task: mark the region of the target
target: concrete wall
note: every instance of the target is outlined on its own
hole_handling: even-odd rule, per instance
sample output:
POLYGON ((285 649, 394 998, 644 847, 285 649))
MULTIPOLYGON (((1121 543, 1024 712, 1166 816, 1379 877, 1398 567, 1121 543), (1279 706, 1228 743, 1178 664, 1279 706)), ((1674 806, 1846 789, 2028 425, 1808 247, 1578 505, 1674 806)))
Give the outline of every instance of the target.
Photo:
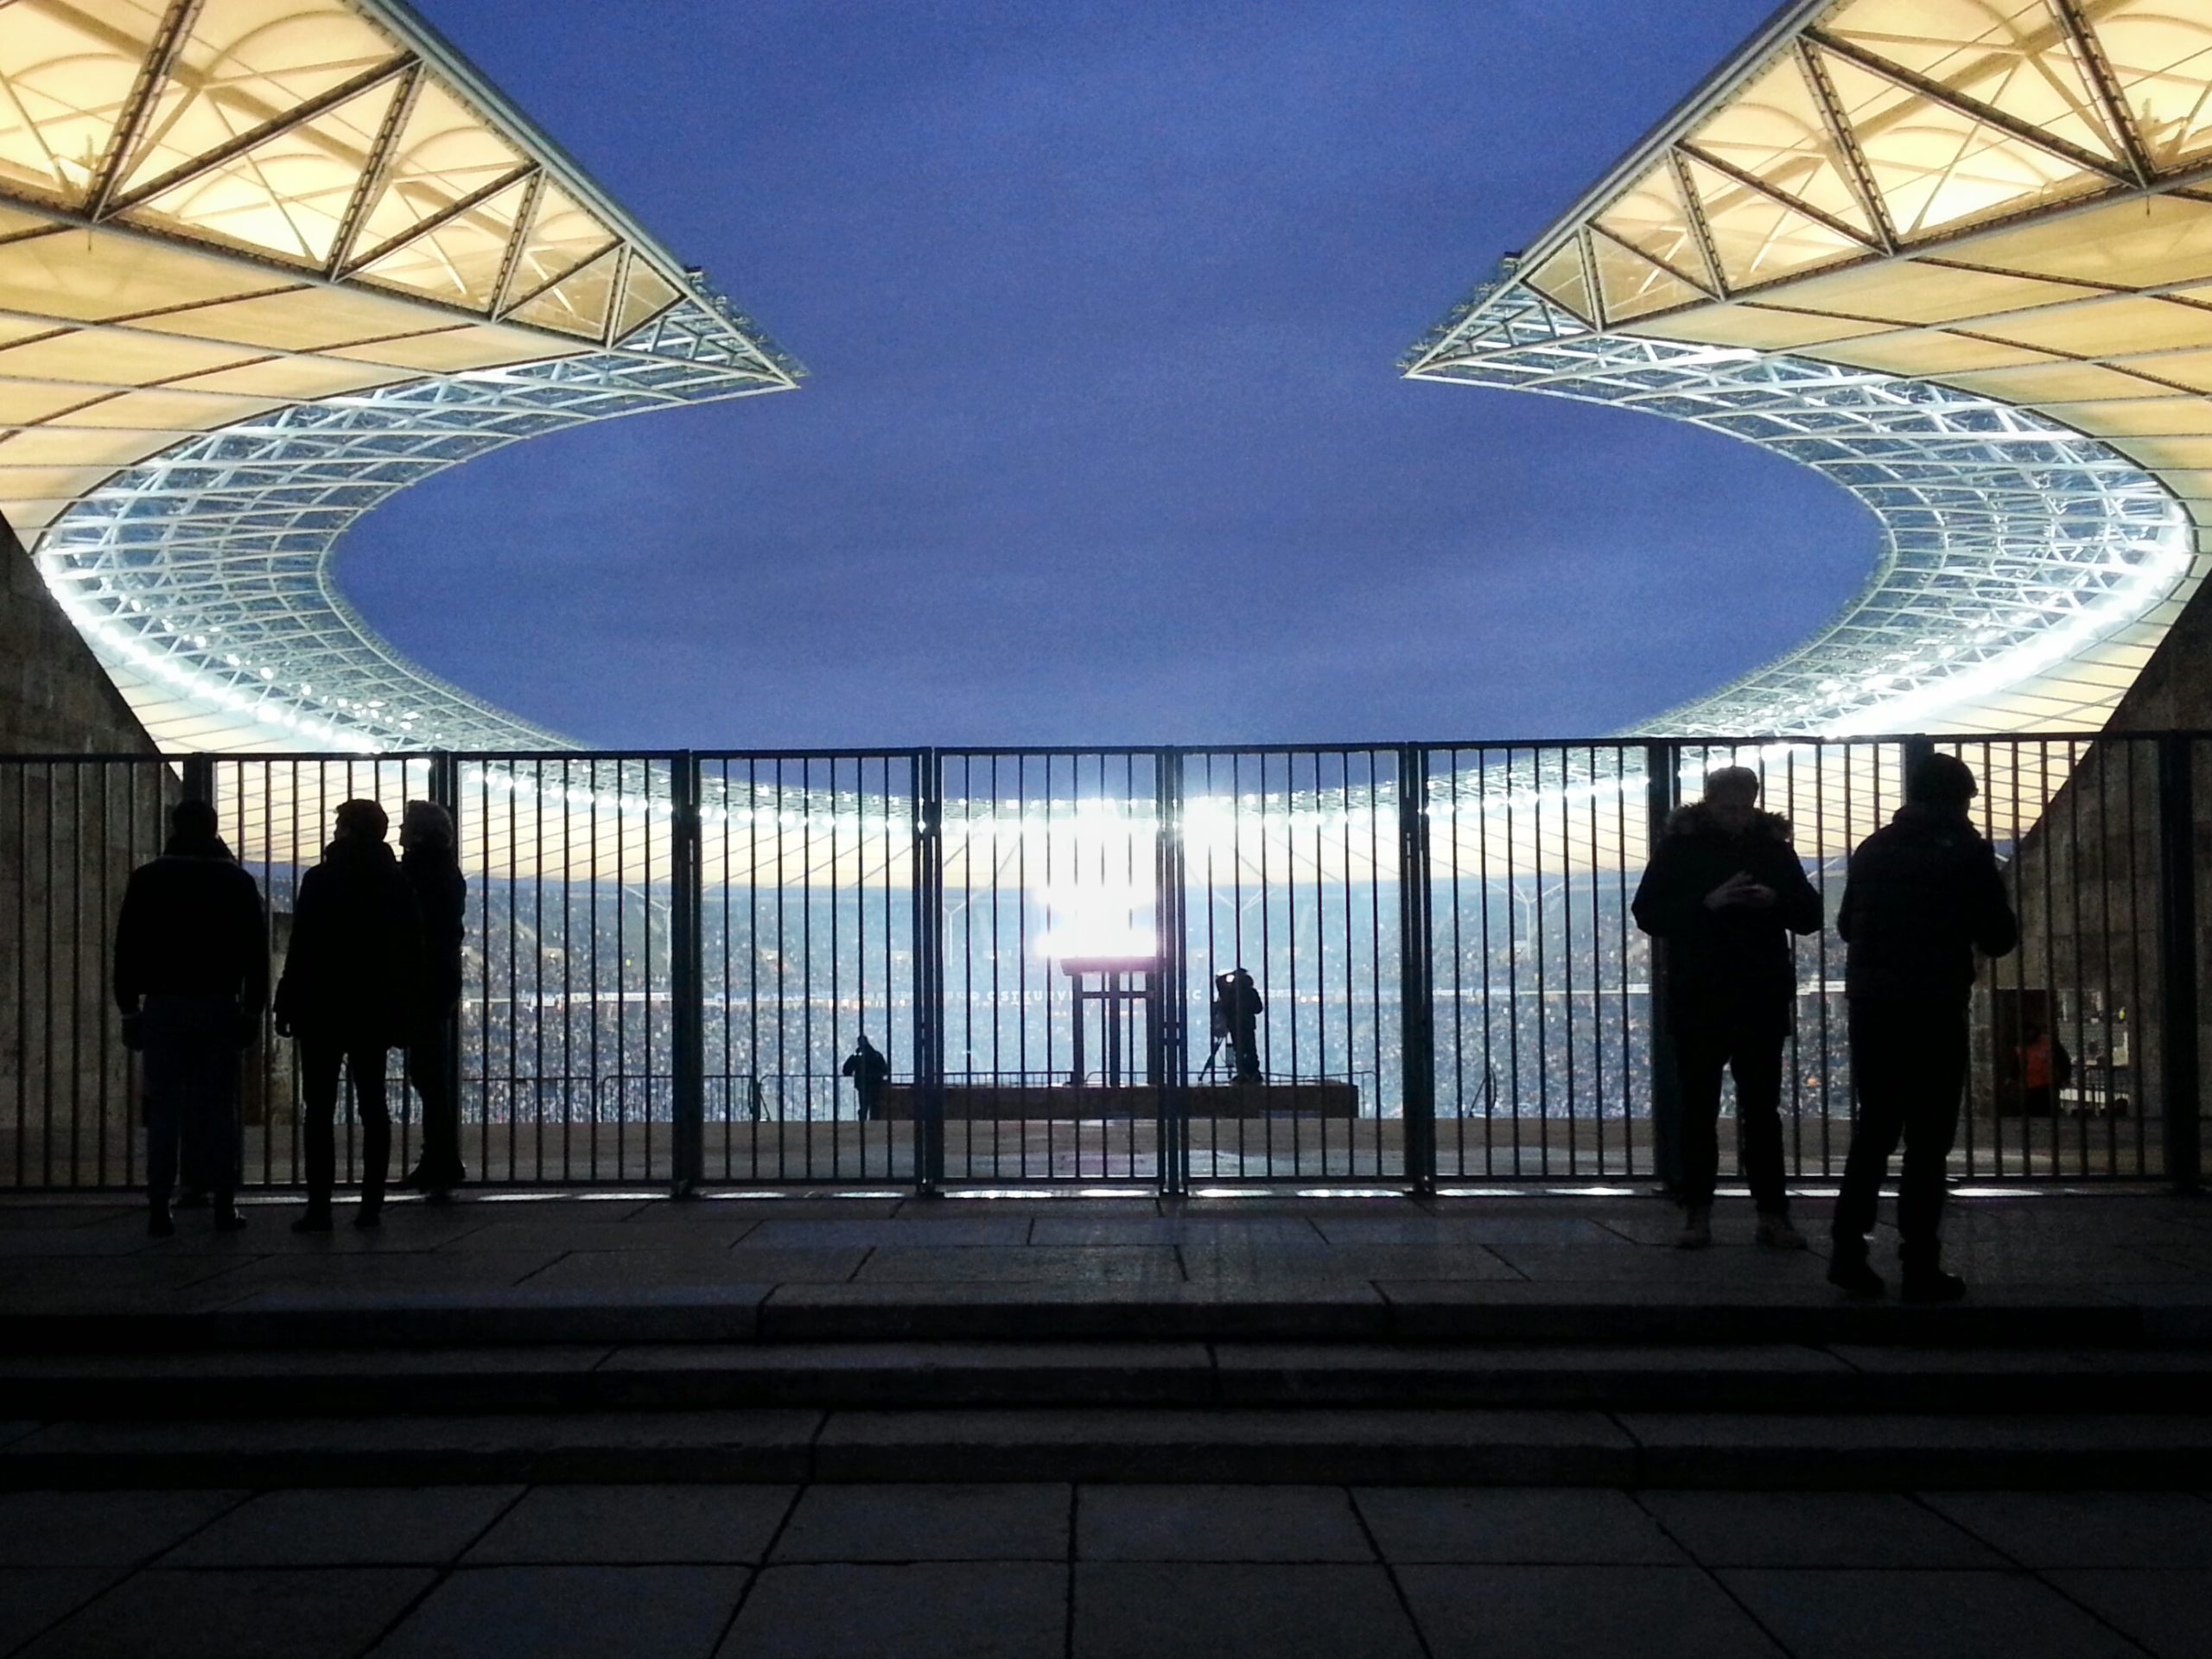
POLYGON ((136 1168, 131 1103, 136 1071, 118 1039, 105 980, 114 914, 131 867, 157 850, 177 780, 99 664, 54 601, 11 530, 0 519, 0 755, 120 757, 0 763, 0 1184, 118 1185, 136 1168))
POLYGON ((119 692, 52 597, 36 568, 4 519, 0 518, 0 753, 116 754, 153 755, 156 747, 119 692))
MULTIPOLYGON (((2154 1161, 2164 1114, 2174 1108, 2159 1067, 2167 1009, 2158 950, 2158 779, 2154 745, 2144 742, 2093 744, 2019 850, 2012 868, 2023 921, 2022 969, 2001 981, 2125 1007, 2131 1106, 2148 1116, 2154 1161)), ((2212 588, 2194 597, 2105 728, 2112 734, 2212 730, 2212 588)), ((2196 893, 2199 1052, 2212 1056, 2212 744, 2196 743, 2191 865, 2196 893)), ((2181 1108, 2204 1117, 2202 1077, 2198 1098, 2181 1108)), ((2081 1047, 2074 1030, 2061 1028, 2069 1047, 2081 1047)))

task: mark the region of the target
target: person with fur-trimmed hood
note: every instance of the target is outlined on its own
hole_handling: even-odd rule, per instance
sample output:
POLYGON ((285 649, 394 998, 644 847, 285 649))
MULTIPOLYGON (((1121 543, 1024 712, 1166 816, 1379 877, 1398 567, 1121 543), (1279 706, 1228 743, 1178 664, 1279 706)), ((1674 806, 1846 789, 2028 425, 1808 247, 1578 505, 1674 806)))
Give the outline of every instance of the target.
POLYGON ((1731 1070, 1735 1081, 1740 1163, 1758 1211, 1757 1241, 1779 1249, 1804 1249, 1807 1242, 1789 1220, 1779 1112, 1783 1047, 1793 1019, 1797 980, 1788 935, 1815 933, 1822 924, 1823 906, 1793 848, 1789 821, 1758 809, 1761 779, 1751 768, 1731 766, 1708 775, 1701 800, 1676 810, 1655 849, 1631 906, 1639 928, 1662 942, 1667 1016, 1674 1043, 1681 1097, 1681 1197, 1686 1219, 1677 1245, 1694 1249, 1711 1243, 1710 1217, 1718 1171, 1718 1124, 1722 1071, 1731 1070))

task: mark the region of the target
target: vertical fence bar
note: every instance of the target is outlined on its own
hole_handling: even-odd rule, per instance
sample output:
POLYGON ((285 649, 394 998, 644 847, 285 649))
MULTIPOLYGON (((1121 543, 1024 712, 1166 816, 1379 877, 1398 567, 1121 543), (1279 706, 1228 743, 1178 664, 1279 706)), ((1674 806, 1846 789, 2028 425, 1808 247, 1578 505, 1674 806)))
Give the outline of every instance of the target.
POLYGON ((1154 894, 1154 929, 1159 959, 1147 1020, 1148 1071, 1157 1089, 1158 1109, 1156 1173, 1157 1190, 1164 1196, 1179 1197, 1188 1192, 1188 1113, 1185 1084, 1188 1075, 1186 931, 1182 799, 1185 758, 1179 750, 1161 750, 1154 755, 1156 808, 1154 894))
POLYGON ((702 957, 703 873, 700 804, 700 766, 696 754, 687 750, 671 757, 670 965, 672 1113, 671 1193, 679 1198, 694 1195, 704 1180, 704 983, 702 957))
POLYGON ((1406 1177, 1416 1196, 1431 1196, 1436 1188, 1434 986, 1432 924, 1431 853, 1428 817, 1428 755, 1420 746, 1405 746, 1398 751, 1399 912, 1402 1128, 1406 1177))
POLYGON ((918 1196, 936 1196, 944 1180, 944 1021, 943 783, 940 753, 932 749, 917 752, 914 759, 913 868, 913 1073, 916 1109, 915 1180, 918 1196))
MULTIPOLYGON (((1655 937, 1649 940, 1650 985, 1647 1001, 1653 1173, 1661 1185, 1671 1192, 1679 1188, 1681 1175, 1679 1135, 1681 1101, 1666 988, 1666 950, 1663 941, 1655 937)), ((1656 849, 1679 801, 1679 747, 1675 743, 1652 742, 1645 747, 1647 848, 1656 849)))
POLYGON ((2198 1119, 2200 1097, 2196 872, 2194 857, 2193 737, 2169 734, 2158 740, 2158 844, 2160 982, 2164 1006, 2160 1027, 2160 1052, 2166 1176, 2177 1189, 2195 1191, 2201 1179, 2198 1119))

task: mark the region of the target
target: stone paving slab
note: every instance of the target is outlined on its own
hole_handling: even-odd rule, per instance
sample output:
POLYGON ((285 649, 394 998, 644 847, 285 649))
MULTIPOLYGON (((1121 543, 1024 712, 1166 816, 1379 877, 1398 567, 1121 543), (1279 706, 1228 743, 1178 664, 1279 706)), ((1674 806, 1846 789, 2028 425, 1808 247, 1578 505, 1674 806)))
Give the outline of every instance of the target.
POLYGON ((1069 1555, 1072 1488, 1065 1483, 997 1483, 968 1481, 942 1484, 893 1483, 868 1485, 811 1485, 806 1489, 774 1549, 778 1562, 897 1562, 975 1560, 1065 1560, 1069 1555))
POLYGON ((120 1567, 138 1565, 165 1551, 245 1500, 245 1491, 217 1488, 205 1491, 133 1491, 112 1494, 28 1490, 0 1492, 0 1567, 120 1567))
POLYGON ((12 1653, 35 1636, 54 1625, 121 1580, 124 1568, 58 1568, 29 1569, 0 1567, 0 1653, 12 1653))
POLYGON ((1352 1494, 1385 1559, 1404 1563, 1625 1565, 1680 1565, 1688 1559, 1658 1522, 1624 1492, 1603 1489, 1501 1488, 1484 1490, 1361 1487, 1352 1494))
POLYGON ((160 1563, 166 1567, 279 1567, 444 1564, 455 1559, 524 1493, 520 1485, 405 1488, 322 1488, 265 1491, 224 1514, 165 1553, 160 1563))
POLYGON ((505 1510, 467 1552, 468 1564, 760 1563, 791 1510, 797 1488, 781 1484, 648 1485, 626 1484, 605 1485, 539 1485, 505 1510))
POLYGON ((1929 1653, 1958 1659, 2140 1659, 2133 1643, 2048 1586, 2019 1573, 1929 1571, 1915 1573, 1724 1568, 1719 1580, 1796 1659, 1861 1659, 1869 1653, 1929 1653))
POLYGON ((1982 1492, 1929 1492, 1923 1500, 1931 1508, 2025 1567, 2124 1567, 2150 1564, 2175 1568, 2212 1569, 2212 1503, 2190 1492, 2024 1492, 2004 1494, 2000 1502, 1982 1492))
POLYGON ((896 1659, 1065 1659, 1070 1573, 1066 1566, 1033 1562, 772 1565, 762 1572, 716 1655, 716 1659, 824 1659, 824 1655, 896 1656, 896 1659))
POLYGON ((588 1566, 468 1567, 443 1580, 372 1651, 382 1659, 605 1659, 615 1654, 687 1656, 707 1654, 734 1611, 750 1575, 745 1568, 714 1566, 588 1566))
POLYGON ((1637 1501, 1681 1547, 1700 1561, 1715 1567, 1834 1568, 2003 1568, 2008 1560, 1926 1503, 1897 1492, 1718 1491, 1655 1490, 1637 1493, 1637 1501))
POLYGON ((2097 1571, 2052 1571, 2044 1576, 2053 1586, 2160 1659, 2200 1659, 2206 1643, 2206 1609, 2212 1606, 2212 1573, 2201 1570, 2114 1569, 2097 1571))
POLYGON ((1436 1659, 1617 1659, 1631 1653, 1640 1659, 1783 1659, 1784 1651, 1709 1575, 1688 1567, 1610 1566, 1408 1567, 1399 1573, 1408 1602, 1436 1659))
POLYGON ((165 1659, 330 1659, 361 1652, 435 1581, 429 1568, 384 1567, 307 1570, 251 1570, 215 1573, 156 1569, 136 1573, 66 1618, 22 1651, 25 1659, 116 1659, 118 1655, 161 1655, 165 1659))
POLYGON ((1141 1654, 1161 1659, 1219 1659, 1225 1654, 1266 1654, 1273 1659, 1337 1659, 1355 1653, 1365 1659, 1414 1659, 1422 1653, 1419 1638, 1385 1572, 1375 1566, 1100 1562, 1079 1564, 1074 1573, 1075 1659, 1116 1659, 1141 1654))

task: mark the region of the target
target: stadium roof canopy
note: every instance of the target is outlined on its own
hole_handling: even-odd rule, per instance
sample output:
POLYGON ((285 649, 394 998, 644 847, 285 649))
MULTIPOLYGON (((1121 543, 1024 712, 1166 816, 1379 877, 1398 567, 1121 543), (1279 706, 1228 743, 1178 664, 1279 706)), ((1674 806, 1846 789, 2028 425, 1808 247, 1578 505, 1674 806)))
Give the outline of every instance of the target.
POLYGON ((548 747, 563 741, 435 679, 383 643, 336 594, 327 570, 333 544, 353 519, 405 484, 505 443, 603 417, 794 386, 799 369, 621 210, 397 0, 0 0, 0 511, 28 543, 54 592, 158 741, 169 748, 548 747))
POLYGON ((1403 365, 1412 377, 1505 386, 1641 409, 1742 437, 1820 470, 1859 496, 1883 524, 1885 553, 1866 588, 1811 640, 1733 684, 1649 721, 1649 728, 1698 733, 2081 729, 2101 725, 2204 575, 2212 505, 2212 0, 1825 0, 1789 7, 1560 219, 1417 346, 1403 365))

